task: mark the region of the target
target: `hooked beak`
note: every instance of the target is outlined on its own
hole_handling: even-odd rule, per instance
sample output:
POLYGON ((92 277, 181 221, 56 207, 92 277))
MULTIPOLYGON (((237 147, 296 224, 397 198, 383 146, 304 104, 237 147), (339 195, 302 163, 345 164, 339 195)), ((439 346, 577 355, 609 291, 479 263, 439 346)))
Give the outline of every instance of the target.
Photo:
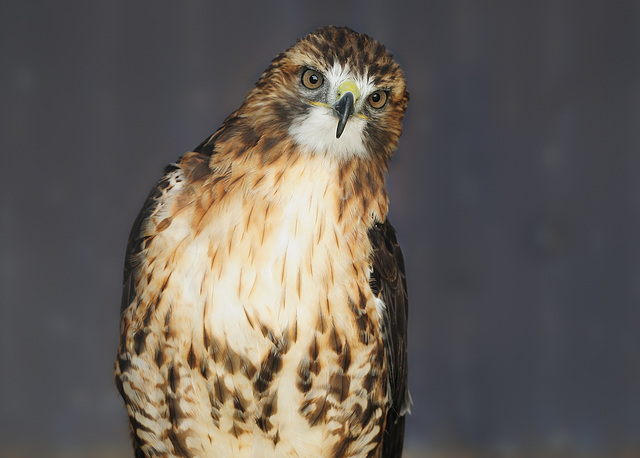
POLYGON ((351 81, 346 81, 339 86, 338 91, 338 100, 331 106, 338 117, 338 122, 336 134, 336 138, 340 138, 350 117, 354 114, 355 108, 355 104, 359 96, 359 91, 355 83, 351 81))

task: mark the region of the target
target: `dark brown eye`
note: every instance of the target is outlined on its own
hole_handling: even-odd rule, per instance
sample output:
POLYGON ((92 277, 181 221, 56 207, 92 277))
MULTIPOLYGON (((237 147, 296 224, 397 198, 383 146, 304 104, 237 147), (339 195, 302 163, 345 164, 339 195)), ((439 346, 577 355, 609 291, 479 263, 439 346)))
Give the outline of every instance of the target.
POLYGON ((372 107, 378 109, 382 108, 386 103, 388 97, 386 92, 382 90, 378 90, 370 95, 369 98, 369 102, 372 107))
POLYGON ((316 89, 322 86, 324 80, 322 75, 318 72, 312 69, 308 69, 303 72, 302 78, 302 82, 305 87, 309 89, 316 89))

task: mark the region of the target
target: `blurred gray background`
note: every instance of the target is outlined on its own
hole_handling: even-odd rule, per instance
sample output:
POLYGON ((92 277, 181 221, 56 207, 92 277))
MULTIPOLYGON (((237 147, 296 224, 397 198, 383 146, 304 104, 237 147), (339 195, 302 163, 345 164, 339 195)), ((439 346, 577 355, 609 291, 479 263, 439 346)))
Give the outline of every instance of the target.
POLYGON ((111 380, 117 338, 122 264, 129 229, 148 192, 166 164, 197 145, 238 105, 272 58, 304 34, 323 24, 347 25, 385 42, 405 69, 411 96, 404 134, 390 170, 391 215, 406 253, 410 298, 410 382, 414 403, 405 441, 411 456, 453 457, 640 456, 640 1, 431 1, 407 3, 395 0, 298 2, 294 1, 9 1, 1 1, 0 14, 0 456, 130 456, 125 410, 111 380))

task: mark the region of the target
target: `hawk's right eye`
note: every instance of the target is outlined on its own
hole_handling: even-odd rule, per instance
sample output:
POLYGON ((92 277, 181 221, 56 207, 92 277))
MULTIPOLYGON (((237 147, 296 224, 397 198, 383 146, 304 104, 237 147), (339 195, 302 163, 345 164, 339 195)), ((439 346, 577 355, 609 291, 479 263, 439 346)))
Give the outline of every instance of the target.
POLYGON ((322 86, 324 79, 322 75, 318 72, 314 70, 310 69, 306 69, 302 76, 302 82, 305 87, 309 89, 316 89, 322 86))

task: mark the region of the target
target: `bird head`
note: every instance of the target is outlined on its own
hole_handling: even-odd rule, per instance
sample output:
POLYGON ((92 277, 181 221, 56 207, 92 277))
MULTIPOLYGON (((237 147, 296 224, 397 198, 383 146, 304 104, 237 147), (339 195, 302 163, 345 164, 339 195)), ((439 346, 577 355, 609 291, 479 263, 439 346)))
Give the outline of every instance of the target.
POLYGON ((395 149, 402 130, 402 122, 409 97, 402 70, 384 46, 368 36, 344 27, 323 27, 298 40, 293 46, 275 58, 247 97, 244 108, 255 110, 255 119, 261 120, 254 128, 260 131, 261 136, 284 131, 295 145, 305 152, 336 157, 340 159, 378 157, 386 164, 395 149))

